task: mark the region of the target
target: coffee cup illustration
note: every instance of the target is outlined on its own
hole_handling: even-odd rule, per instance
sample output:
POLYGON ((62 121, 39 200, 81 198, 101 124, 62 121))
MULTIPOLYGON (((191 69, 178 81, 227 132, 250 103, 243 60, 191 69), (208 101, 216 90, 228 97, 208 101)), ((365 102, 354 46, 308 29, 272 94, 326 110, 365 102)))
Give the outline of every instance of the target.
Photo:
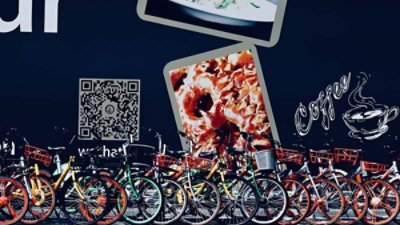
POLYGON ((349 135, 354 138, 359 139, 372 140, 378 138, 389 130, 388 123, 393 120, 396 119, 400 111, 398 107, 389 107, 385 105, 376 105, 374 109, 369 109, 365 107, 360 107, 351 109, 344 113, 343 118, 346 125, 350 130, 349 135))
POLYGON ((362 95, 362 91, 368 80, 369 76, 362 72, 359 76, 359 80, 357 87, 349 96, 348 100, 349 104, 353 107, 344 113, 342 117, 345 124, 350 130, 349 132, 349 136, 356 139, 371 140, 377 139, 384 134, 389 130, 389 122, 395 120, 398 116, 400 111, 399 107, 394 106, 390 107, 386 105, 380 104, 376 104, 376 100, 371 97, 365 97, 362 95))

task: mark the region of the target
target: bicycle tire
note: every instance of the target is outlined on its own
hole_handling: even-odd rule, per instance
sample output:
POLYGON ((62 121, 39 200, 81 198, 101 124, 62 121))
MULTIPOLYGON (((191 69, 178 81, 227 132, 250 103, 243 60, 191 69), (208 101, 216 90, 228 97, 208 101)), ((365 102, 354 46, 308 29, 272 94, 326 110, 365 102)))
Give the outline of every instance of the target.
MULTIPOLYGON (((43 177, 30 176, 29 180, 30 179, 39 179, 42 184, 42 190, 36 190, 31 187, 31 191, 33 195, 33 199, 30 199, 29 203, 29 207, 27 212, 20 222, 24 224, 36 224, 42 222, 50 217, 55 208, 56 204, 56 194, 52 185, 48 180, 43 177), (49 208, 44 210, 45 212, 41 209, 45 207, 47 202, 49 208), (46 201, 49 199, 50 197, 50 201, 46 201), (37 212, 41 210, 43 212, 37 212)), ((32 186, 32 180, 31 183, 32 186)))
POLYGON ((0 177, 0 213, 4 218, 0 218, 0 225, 9 225, 14 224, 18 222, 23 218, 27 211, 29 207, 29 197, 27 192, 25 188, 22 183, 14 179, 6 177, 0 177), (8 196, 9 194, 18 196, 22 197, 22 204, 18 204, 15 206, 21 206, 18 212, 14 211, 17 210, 12 205, 12 201, 18 200, 18 198, 8 196), (16 194, 13 194, 15 190, 16 194))
MULTIPOLYGON (((208 187, 201 189, 207 191, 213 191, 208 193, 204 192, 203 201, 207 197, 212 201, 216 201, 215 207, 210 215, 206 218, 201 221, 200 220, 196 221, 190 221, 189 219, 193 218, 193 214, 188 214, 196 211, 200 217, 205 218, 201 211, 197 210, 201 207, 204 209, 199 201, 194 203, 190 188, 188 184, 188 179, 184 179, 182 185, 183 185, 188 196, 189 202, 188 206, 185 213, 181 218, 181 221, 187 224, 196 225, 204 225, 209 223, 215 219, 218 215, 221 206, 221 202, 220 193, 217 187, 212 183, 208 181, 203 179, 199 179, 191 180, 192 186, 195 189, 200 189, 201 185, 206 184, 208 187)), ((194 189, 193 191, 195 194, 196 192, 194 189)), ((199 192, 198 195, 202 195, 199 192)))
POLYGON ((349 225, 354 224, 362 220, 367 212, 368 208, 368 195, 366 191, 362 185, 356 181, 349 178, 343 177, 337 177, 338 182, 341 190, 345 198, 345 208, 341 217, 334 223, 341 225, 349 225), (351 210, 350 215, 349 213, 350 209, 351 210), (349 216, 354 215, 353 217, 349 216))
POLYGON ((65 215, 72 223, 80 225, 91 225, 96 223, 100 221, 105 215, 108 211, 109 207, 109 198, 110 192, 107 186, 101 177, 93 174, 83 173, 79 173, 75 175, 78 182, 82 182, 84 178, 87 187, 85 190, 84 185, 80 184, 80 186, 86 193, 91 194, 88 199, 82 200, 78 193, 68 192, 69 187, 73 188, 74 186, 72 179, 66 180, 60 192, 59 198, 60 202, 59 206, 65 215), (96 204, 97 208, 95 208, 95 214, 88 212, 87 206, 92 206, 88 203, 92 203, 96 204), (66 204, 66 196, 69 197, 74 194, 76 199, 68 199, 68 202, 71 202, 72 205, 70 206, 66 204), (97 186, 96 188, 88 187, 91 185, 90 181, 97 186), (101 196, 97 196, 97 191, 102 191, 101 196), (76 213, 75 217, 72 213, 76 213), (91 217, 96 216, 96 219, 91 217), (99 212, 96 210, 102 210, 99 212))
POLYGON ((111 178, 106 176, 100 175, 100 176, 107 185, 110 191, 109 200, 109 206, 105 214, 97 223, 99 225, 109 225, 114 223, 118 221, 122 218, 126 211, 127 207, 127 194, 125 190, 121 184, 120 184, 115 180, 111 178))
POLYGON ((164 225, 171 224, 179 220, 184 214, 186 210, 188 203, 188 198, 186 193, 182 185, 175 181, 163 178, 160 185, 163 191, 164 199, 164 203, 161 212, 157 218, 153 222, 154 224, 159 225, 164 225), (172 205, 178 205, 180 209, 177 211, 176 209, 172 210, 172 205), (171 218, 171 211, 173 215, 171 218), (172 187, 175 186, 175 189, 172 187))
POLYGON ((319 196, 322 198, 318 199, 318 197, 310 180, 305 185, 310 195, 312 204, 311 209, 305 220, 307 223, 315 225, 327 225, 335 223, 339 219, 343 212, 345 204, 345 200, 343 194, 338 186, 334 183, 326 179, 318 178, 313 180, 316 188, 321 188, 322 191, 318 190, 318 195, 325 194, 328 190, 328 196, 326 197, 319 196), (331 206, 331 209, 327 209, 336 214, 332 215, 327 213, 325 208, 328 203, 329 199, 332 200, 338 199, 338 204, 336 203, 328 205, 328 207, 331 206), (332 206, 336 206, 334 205, 338 205, 339 209, 332 209, 332 206), (334 198, 331 197, 334 196, 334 198))
POLYGON ((262 187, 263 195, 264 196, 261 200, 259 209, 255 216, 253 217, 252 222, 263 225, 270 224, 274 224, 281 220, 287 210, 289 205, 289 201, 287 192, 282 183, 275 179, 271 177, 267 176, 261 176, 256 178, 257 183, 259 186, 259 182, 263 182, 263 184, 267 184, 269 187, 262 187), (283 202, 281 206, 277 208, 278 212, 273 214, 277 214, 273 218, 269 218, 271 213, 270 211, 272 208, 270 204, 278 201, 272 201, 270 200, 278 197, 281 198, 283 202), (272 192, 271 185, 273 185, 272 188, 278 192, 274 194, 272 192))
POLYGON ((368 194, 368 199, 370 204, 368 206, 368 210, 366 214, 363 219, 364 222, 368 224, 379 225, 387 224, 393 221, 397 215, 399 211, 400 205, 400 199, 399 194, 396 189, 396 188, 387 182, 382 180, 370 180, 363 183, 363 186, 366 190, 368 194), (395 205, 390 215, 385 218, 380 215, 376 215, 377 211, 382 212, 378 207, 383 207, 383 211, 387 212, 386 207, 380 205, 382 201, 387 203, 388 199, 391 195, 393 197, 392 201, 394 201, 395 205), (383 195, 376 195, 383 190, 386 192, 386 190, 390 190, 390 196, 388 196, 388 192, 383 195))
POLYGON ((310 196, 306 188, 300 181, 289 179, 282 179, 282 183, 287 191, 289 200, 289 204, 288 209, 282 219, 278 223, 281 225, 294 225, 299 223, 304 220, 307 214, 311 207, 311 201, 310 196))
POLYGON ((254 216, 257 212, 259 207, 259 201, 256 189, 251 182, 242 177, 233 174, 229 174, 224 176, 224 183, 219 177, 215 182, 216 186, 220 189, 221 203, 221 208, 219 211, 219 218, 218 220, 224 224, 231 225, 241 225, 246 224, 251 221, 254 216), (232 200, 230 199, 225 192, 223 185, 225 183, 230 188, 229 193, 236 199, 232 200), (250 205, 243 205, 245 204, 242 199, 244 199, 243 192, 246 192, 247 196, 247 200, 250 200, 250 205), (239 203, 239 208, 235 208, 235 205, 239 203), (236 186, 229 186, 233 184, 236 186))
MULTIPOLYGON (((393 179, 395 180, 390 180, 389 183, 396 189, 399 194, 400 192, 400 180, 396 178, 393 179)), ((396 217, 395 219, 396 223, 400 224, 400 212, 399 212, 396 217)))
POLYGON ((150 223, 154 221, 161 211, 162 206, 164 201, 163 200, 162 190, 156 182, 149 178, 141 176, 132 177, 132 182, 135 186, 135 190, 139 196, 132 196, 131 184, 126 180, 123 186, 128 196, 128 207, 123 217, 124 219, 133 224, 146 224, 150 223), (146 209, 146 204, 150 202, 156 202, 157 206, 153 210, 149 208, 146 209), (155 191, 156 196, 154 197, 157 199, 145 198, 147 194, 150 194, 155 191), (148 187, 151 187, 155 190, 151 191, 145 189, 148 187), (142 214, 140 217, 141 218, 137 217, 139 213, 142 214), (145 215, 145 213, 149 213, 149 215, 145 215), (142 184, 147 183, 147 186, 142 184), (134 198, 139 197, 138 200, 134 198), (149 202, 143 202, 147 200, 149 202))

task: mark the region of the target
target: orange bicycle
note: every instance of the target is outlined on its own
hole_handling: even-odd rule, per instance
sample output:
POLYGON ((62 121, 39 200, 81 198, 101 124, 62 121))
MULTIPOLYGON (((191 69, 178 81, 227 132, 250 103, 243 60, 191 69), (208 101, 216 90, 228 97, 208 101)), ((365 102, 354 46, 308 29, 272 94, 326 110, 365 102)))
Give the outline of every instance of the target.
MULTIPOLYGON (((368 207, 366 215, 363 217, 363 221, 368 224, 379 225, 387 224, 394 220, 400 208, 400 199, 399 194, 395 187, 382 179, 378 179, 379 175, 387 173, 390 171, 390 167, 385 164, 368 161, 360 160, 359 165, 352 174, 348 174, 338 171, 336 172, 351 179, 354 179, 361 183, 368 195, 368 207)), ((358 149, 336 148, 334 151, 335 155, 338 160, 346 161, 346 160, 354 165, 363 150, 358 149)))
MULTIPOLYGON (((51 183, 44 178, 38 173, 32 173, 33 167, 29 165, 31 157, 30 155, 26 155, 26 157, 21 157, 15 160, 11 159, 14 162, 5 168, 10 175, 11 173, 11 177, 22 182, 28 193, 29 199, 29 208, 27 212, 22 219, 21 222, 25 224, 36 224, 45 220, 51 215, 55 207, 56 203, 56 195, 51 183)), ((45 163, 39 159, 36 163, 40 162, 45 163)))
POLYGON ((362 185, 355 180, 342 176, 338 176, 335 172, 336 170, 334 166, 335 163, 341 163, 346 162, 347 157, 346 153, 346 149, 337 149, 334 151, 331 150, 329 145, 326 145, 327 149, 321 150, 320 151, 310 150, 310 161, 314 164, 319 166, 320 173, 316 177, 323 177, 335 183, 341 190, 344 196, 345 200, 345 208, 340 218, 336 222, 336 224, 345 225, 354 224, 361 220, 367 212, 368 206, 368 196, 366 191, 362 185))
POLYGON ((23 218, 27 211, 29 207, 29 196, 27 191, 22 183, 15 179, 8 177, 3 177, 5 171, 2 167, 5 163, 7 153, 10 152, 10 145, 4 145, 4 141, 0 147, 0 161, 1 159, 0 168, 0 225, 9 225, 14 224, 18 222, 23 218))

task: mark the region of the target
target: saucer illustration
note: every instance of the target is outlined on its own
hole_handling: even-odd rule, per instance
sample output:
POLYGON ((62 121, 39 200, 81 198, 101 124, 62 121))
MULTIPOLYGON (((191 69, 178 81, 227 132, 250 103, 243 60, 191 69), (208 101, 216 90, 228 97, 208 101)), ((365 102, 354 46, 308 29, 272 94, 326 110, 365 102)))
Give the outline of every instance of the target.
POLYGON ((347 134, 351 137, 355 139, 373 140, 378 138, 384 134, 389 130, 389 126, 385 125, 380 129, 375 131, 370 132, 366 131, 351 131, 347 134))
POLYGON ((395 120, 398 116, 400 111, 399 107, 394 106, 390 107, 386 105, 381 104, 377 104, 375 99, 371 97, 363 97, 362 92, 364 87, 367 83, 370 76, 365 73, 361 73, 358 77, 359 79, 357 86, 351 93, 348 98, 348 104, 353 107, 345 112, 342 117, 345 124, 350 130, 348 134, 352 138, 356 139, 369 140, 373 140, 379 138, 389 130, 388 122, 395 120))

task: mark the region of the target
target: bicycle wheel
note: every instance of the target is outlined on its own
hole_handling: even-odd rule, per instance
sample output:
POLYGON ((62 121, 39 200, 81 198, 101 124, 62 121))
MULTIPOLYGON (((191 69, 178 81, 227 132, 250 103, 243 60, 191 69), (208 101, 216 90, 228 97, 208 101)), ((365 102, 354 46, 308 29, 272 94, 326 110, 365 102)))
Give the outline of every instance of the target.
POLYGON ((337 179, 341 190, 344 196, 345 200, 345 207, 342 215, 336 222, 336 224, 345 225, 354 224, 361 220, 365 215, 367 211, 368 207, 368 197, 367 193, 361 184, 360 184, 354 180, 348 178, 342 177, 338 177, 337 179))
POLYGON ((56 195, 51 183, 42 177, 31 176, 29 179, 32 196, 29 202, 29 207, 27 212, 23 218, 22 218, 21 222, 25 224, 35 224, 43 221, 49 217, 52 213, 55 207, 56 201, 56 195))
POLYGON ((288 209, 283 217, 279 222, 279 224, 284 225, 292 225, 297 224, 304 220, 311 206, 311 201, 310 196, 305 186, 298 181, 289 179, 286 179, 281 181, 287 191, 289 200, 289 204, 288 209))
POLYGON ((164 225, 173 223, 179 220, 184 214, 188 204, 188 198, 186 193, 182 185, 181 185, 175 181, 167 179, 162 179, 161 187, 163 192, 164 200, 164 204, 162 208, 161 212, 153 222, 155 224, 160 225, 164 225))
MULTIPOLYGON (((391 180, 389 183, 396 189, 399 194, 400 192, 400 179, 399 181, 396 177, 395 180, 391 180)), ((396 223, 400 224, 400 212, 399 212, 396 217, 395 219, 396 223)))
POLYGON ((29 206, 29 199, 28 194, 22 183, 18 181, 11 178, 0 177, 0 225, 9 225, 14 224, 21 220, 27 211, 29 206))
POLYGON ((399 195, 397 191, 393 186, 386 182, 381 180, 371 180, 364 183, 363 182, 363 186, 367 192, 368 196, 369 203, 367 212, 363 219, 364 223, 372 224, 376 225, 387 224, 394 220, 397 215, 399 211, 400 204, 400 200, 399 195))
POLYGON ((217 216, 219 212, 221 205, 220 193, 215 185, 208 181, 200 179, 190 181, 191 185, 187 179, 183 181, 183 185, 188 196, 189 203, 184 215, 181 217, 181 221, 188 224, 197 225, 202 225, 207 224, 214 220, 217 216))
POLYGON ((76 174, 76 184, 70 178, 64 185, 61 190, 60 199, 60 207, 68 219, 75 224, 84 225, 90 225, 99 222, 109 210, 109 198, 110 192, 106 184, 102 178, 94 175, 76 174))
POLYGON ((128 207, 123 217, 129 222, 135 224, 146 224, 154 221, 161 211, 163 204, 163 197, 162 192, 159 186, 152 180, 148 178, 144 177, 133 177, 132 182, 128 181, 123 185, 128 197, 128 207))
POLYGON ((311 203, 311 208, 308 215, 305 219, 306 222, 315 225, 327 225, 335 223, 339 219, 343 212, 345 204, 345 200, 342 192, 338 186, 332 182, 328 180, 319 178, 314 180, 315 187, 310 180, 305 185, 310 195, 311 203))
POLYGON ((223 223, 228 225, 235 224, 239 225, 248 223, 253 217, 258 210, 259 206, 259 201, 256 189, 250 182, 243 178, 235 175, 226 175, 224 181, 220 180, 221 179, 217 180, 218 188, 220 190, 221 202, 221 207, 219 215, 219 221, 223 223))
POLYGON ((273 224, 278 222, 284 216, 289 204, 288 196, 286 190, 280 182, 272 178, 268 177, 258 177, 256 180, 259 190, 260 204, 259 208, 257 212, 254 216, 252 220, 254 223, 261 224, 273 224))
POLYGON ((123 186, 113 179, 109 177, 104 176, 100 176, 106 184, 110 191, 109 200, 109 206, 107 211, 105 215, 102 219, 97 222, 97 224, 102 225, 107 225, 112 224, 116 222, 121 219, 122 215, 123 216, 127 209, 127 194, 123 186))

